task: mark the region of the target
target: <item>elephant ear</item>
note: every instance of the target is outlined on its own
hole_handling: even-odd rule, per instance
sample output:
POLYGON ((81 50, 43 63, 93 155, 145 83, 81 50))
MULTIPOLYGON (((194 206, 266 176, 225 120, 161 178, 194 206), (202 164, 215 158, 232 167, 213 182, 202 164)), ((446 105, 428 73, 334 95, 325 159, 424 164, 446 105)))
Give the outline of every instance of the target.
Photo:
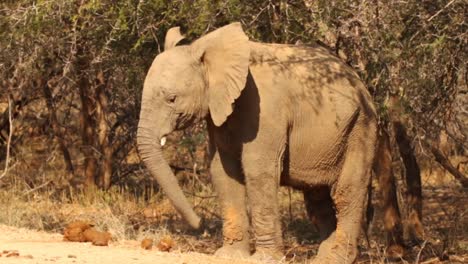
POLYGON ((201 63, 205 71, 208 89, 208 104, 211 116, 213 121, 216 126, 221 126, 233 111, 233 103, 240 95, 245 86, 248 73, 250 51, 248 38, 243 31, 240 23, 233 23, 216 30, 200 38, 191 45, 192 51, 194 55, 201 63))
POLYGON ((167 32, 165 38, 164 50, 167 50, 172 48, 176 46, 181 40, 185 38, 180 32, 180 27, 171 27, 167 32))

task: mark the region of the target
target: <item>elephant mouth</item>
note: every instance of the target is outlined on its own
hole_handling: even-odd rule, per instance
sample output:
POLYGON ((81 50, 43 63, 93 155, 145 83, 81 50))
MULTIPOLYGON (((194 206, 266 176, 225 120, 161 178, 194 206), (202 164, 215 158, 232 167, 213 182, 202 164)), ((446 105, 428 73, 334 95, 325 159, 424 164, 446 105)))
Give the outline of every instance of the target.
POLYGON ((188 128, 189 127, 199 119, 199 118, 193 115, 189 115, 181 114, 177 119, 176 126, 176 130, 183 130, 188 128))

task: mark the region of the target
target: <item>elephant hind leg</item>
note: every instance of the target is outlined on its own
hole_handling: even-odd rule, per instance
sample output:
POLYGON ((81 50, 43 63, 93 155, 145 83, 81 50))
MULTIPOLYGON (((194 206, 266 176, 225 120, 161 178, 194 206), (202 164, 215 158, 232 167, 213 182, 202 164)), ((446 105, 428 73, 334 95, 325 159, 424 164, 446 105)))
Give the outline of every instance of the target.
POLYGON ((330 195, 330 188, 327 186, 318 187, 304 191, 304 198, 307 212, 309 218, 314 225, 317 229, 319 233, 320 239, 322 241, 328 238, 333 232, 336 228, 336 214, 331 196, 330 195))
POLYGON ((368 185, 370 180, 376 140, 376 126, 372 121, 365 123, 367 120, 362 120, 358 119, 355 127, 349 136, 347 147, 341 171, 336 183, 332 189, 332 197, 335 205, 336 211, 337 224, 336 229, 326 240, 321 243, 317 256, 312 263, 354 263, 358 256, 358 240, 361 230, 365 206, 367 199, 368 185))

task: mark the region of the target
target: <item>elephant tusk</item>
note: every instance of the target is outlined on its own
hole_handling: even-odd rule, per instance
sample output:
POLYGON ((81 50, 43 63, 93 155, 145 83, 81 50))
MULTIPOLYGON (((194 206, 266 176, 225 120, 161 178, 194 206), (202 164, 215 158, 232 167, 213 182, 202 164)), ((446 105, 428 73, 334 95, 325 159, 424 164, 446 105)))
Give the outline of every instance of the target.
POLYGON ((163 146, 165 145, 166 141, 166 137, 162 137, 160 141, 160 145, 163 146))

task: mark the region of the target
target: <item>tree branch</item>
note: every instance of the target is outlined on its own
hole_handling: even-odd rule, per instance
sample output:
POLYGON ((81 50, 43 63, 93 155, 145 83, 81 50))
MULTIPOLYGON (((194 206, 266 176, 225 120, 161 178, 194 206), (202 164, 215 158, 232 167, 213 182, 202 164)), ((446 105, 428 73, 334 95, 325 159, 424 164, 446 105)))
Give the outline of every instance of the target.
POLYGON ((428 142, 426 140, 426 143, 434 157, 437 162, 446 170, 455 177, 456 181, 457 179, 463 187, 466 188, 468 187, 468 178, 467 178, 459 171, 454 167, 446 156, 438 149, 428 142))
POLYGON ((10 157, 10 152, 11 140, 13 132, 12 110, 13 105, 12 102, 11 97, 12 96, 8 95, 8 101, 9 109, 8 111, 9 115, 8 120, 9 118, 9 133, 7 143, 7 147, 6 145, 7 150, 6 151, 5 168, 3 172, 0 176, 0 180, 1 179, 6 176, 7 172, 8 172, 10 157))

